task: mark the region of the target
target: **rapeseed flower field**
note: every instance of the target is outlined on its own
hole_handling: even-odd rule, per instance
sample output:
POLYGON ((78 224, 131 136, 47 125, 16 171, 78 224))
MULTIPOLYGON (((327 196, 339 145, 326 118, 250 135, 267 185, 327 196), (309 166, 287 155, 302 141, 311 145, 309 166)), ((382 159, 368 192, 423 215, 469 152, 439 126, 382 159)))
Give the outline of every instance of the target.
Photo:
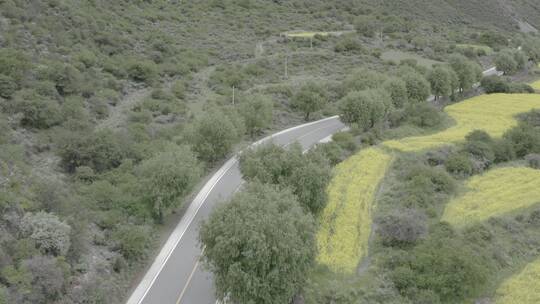
POLYGON ((462 195, 454 199, 448 203, 441 219, 457 226, 464 226, 469 224, 486 220, 491 217, 507 213, 521 208, 525 208, 540 202, 540 170, 524 167, 505 167, 491 170, 482 175, 472 177, 466 184, 467 191, 462 195))
POLYGON ((497 290, 495 304, 510 304, 514 303, 525 304, 535 304, 540 303, 540 259, 538 259, 533 262, 528 264, 523 270, 507 279, 497 290))
POLYGON ((319 251, 318 261, 337 272, 350 273, 354 272, 358 262, 367 255, 367 246, 371 230, 372 219, 371 215, 377 187, 383 178, 387 168, 391 162, 391 155, 378 148, 368 148, 351 157, 337 166, 335 170, 335 175, 328 188, 329 201, 321 217, 321 226, 317 236, 319 251))

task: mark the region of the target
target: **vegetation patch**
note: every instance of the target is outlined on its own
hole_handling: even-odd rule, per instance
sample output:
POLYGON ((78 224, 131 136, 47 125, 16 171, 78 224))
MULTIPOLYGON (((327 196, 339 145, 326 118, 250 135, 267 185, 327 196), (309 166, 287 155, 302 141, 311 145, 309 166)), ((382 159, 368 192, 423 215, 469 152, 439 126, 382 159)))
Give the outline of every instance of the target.
POLYGON ((328 204, 320 218, 321 226, 317 236, 319 253, 318 261, 336 272, 353 273, 359 261, 367 255, 369 237, 371 230, 373 202, 375 198, 376 189, 383 177, 391 161, 391 155, 378 148, 368 148, 353 156, 341 163, 335 168, 334 177, 328 188, 328 204))
POLYGON ((459 49, 472 49, 478 52, 479 51, 483 52, 488 55, 493 53, 494 52, 492 48, 488 46, 484 45, 468 44, 456 44, 456 47, 459 49))
POLYGON ((447 206, 444 212, 442 219, 456 226, 463 226, 475 222, 482 221, 494 216, 506 213, 518 209, 528 207, 540 201, 540 171, 531 168, 519 167, 495 168, 483 175, 473 177, 466 183, 467 191, 465 194, 452 200, 447 206))
POLYGON ((538 259, 529 264, 520 272, 507 279, 497 290, 497 297, 495 303, 499 304, 510 303, 532 304, 540 302, 540 259, 538 259))
POLYGON ((539 89, 540 91, 540 80, 533 82, 531 85, 532 88, 538 91, 539 89))
POLYGON ((484 95, 472 98, 465 101, 448 106, 444 110, 457 122, 454 126, 442 132, 426 136, 409 137, 404 139, 387 141, 384 145, 390 148, 407 152, 423 150, 456 142, 462 141, 468 133, 476 129, 482 129, 494 137, 498 137, 502 136, 504 132, 518 124, 515 118, 517 114, 529 111, 536 108, 540 108, 540 100, 536 95, 524 94, 493 94, 491 95, 484 95))

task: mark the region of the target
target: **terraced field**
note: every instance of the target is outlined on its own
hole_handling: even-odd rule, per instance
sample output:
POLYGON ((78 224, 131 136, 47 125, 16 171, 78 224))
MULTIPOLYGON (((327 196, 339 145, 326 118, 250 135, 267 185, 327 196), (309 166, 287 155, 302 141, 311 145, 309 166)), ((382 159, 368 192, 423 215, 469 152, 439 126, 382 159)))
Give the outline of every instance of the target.
POLYGON ((540 202, 540 170, 523 167, 508 167, 491 170, 482 175, 472 177, 466 184, 467 191, 461 196, 454 199, 448 203, 442 218, 455 226, 465 226, 472 223, 486 220, 491 217, 507 213, 516 210, 527 207, 540 202))
POLYGON ((361 259, 367 255, 367 246, 371 229, 371 217, 372 205, 377 188, 391 162, 391 155, 378 148, 368 148, 351 157, 336 167, 334 177, 328 189, 329 202, 321 217, 321 227, 317 236, 319 251, 318 261, 336 272, 352 273, 361 259))
POLYGON ((383 143, 386 147, 406 152, 423 150, 462 141, 467 134, 476 129, 480 129, 484 130, 494 137, 498 137, 502 136, 504 132, 517 124, 515 116, 517 114, 529 111, 534 108, 540 108, 540 96, 533 94, 493 94, 475 97, 465 101, 448 106, 444 110, 456 121, 455 125, 444 131, 432 135, 424 136, 411 137, 399 140, 393 140, 383 143))
POLYGON ((529 264, 520 272, 511 277, 507 280, 497 289, 495 303, 498 304, 510 304, 514 303, 518 304, 535 304, 540 303, 540 259, 538 259, 529 264))
MULTIPOLYGON (((533 94, 493 94, 473 98, 447 107, 445 110, 456 122, 454 126, 444 131, 428 136, 412 137, 384 142, 381 146, 363 150, 337 166, 335 170, 335 175, 328 189, 329 202, 321 217, 321 227, 317 237, 319 250, 318 261, 336 272, 352 273, 361 259, 367 255, 372 221, 371 216, 377 188, 391 162, 393 152, 386 152, 388 147, 396 152, 418 151, 462 141, 467 134, 476 129, 483 129, 495 137, 500 137, 507 130, 517 124, 515 115, 540 107, 540 98, 533 94)), ((498 173, 504 175, 505 171, 497 171, 478 181, 471 182, 473 186, 479 184, 481 189, 489 189, 496 196, 506 189, 521 189, 525 192, 512 197, 513 202, 518 197, 540 196, 536 189, 522 189, 527 182, 521 179, 525 176, 515 176, 525 172, 529 177, 534 176, 536 183, 540 183, 540 177, 536 178, 536 174, 522 168, 523 172, 518 171, 506 172, 512 176, 497 180, 498 173), (500 186, 506 182, 512 186, 500 186)), ((505 212, 516 207, 492 203, 494 211, 505 212)), ((460 203, 455 211, 448 211, 447 218, 462 208, 460 203)), ((526 206, 532 204, 531 200, 519 202, 520 206, 526 206)), ((470 194, 471 198, 470 208, 474 208, 475 197, 470 194)), ((480 214, 492 214, 493 210, 487 209, 480 214)), ((500 198, 511 197, 509 193, 500 198)))

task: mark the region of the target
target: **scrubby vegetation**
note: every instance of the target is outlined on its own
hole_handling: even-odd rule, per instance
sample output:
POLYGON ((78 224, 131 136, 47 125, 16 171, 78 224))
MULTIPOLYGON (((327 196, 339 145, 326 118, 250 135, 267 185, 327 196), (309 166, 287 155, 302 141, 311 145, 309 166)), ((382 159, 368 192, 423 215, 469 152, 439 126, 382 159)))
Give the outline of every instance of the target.
MULTIPOLYGON (((484 80, 482 86, 487 92, 530 93, 529 87, 516 82, 530 81, 540 57, 540 39, 533 34, 514 33, 521 20, 540 28, 537 3, 528 0, 506 6, 499 2, 486 10, 484 4, 468 1, 403 1, 390 5, 384 1, 192 1, 94 1, 60 0, 48 1, 0 0, 0 303, 121 303, 140 270, 149 262, 168 223, 180 217, 186 200, 205 175, 247 142, 280 128, 339 113, 353 131, 335 134, 333 143, 320 145, 304 156, 299 148, 266 147, 244 154, 241 171, 253 186, 233 199, 233 206, 249 206, 256 216, 269 211, 283 217, 277 232, 291 233, 290 243, 274 242, 279 247, 299 246, 298 268, 288 277, 295 284, 281 285, 285 280, 264 283, 269 296, 263 300, 223 279, 219 291, 236 299, 260 302, 287 301, 302 289, 306 272, 314 263, 317 220, 328 215, 325 207, 340 204, 335 182, 325 193, 332 169, 360 146, 385 168, 390 155, 386 148, 365 148, 384 139, 432 133, 449 125, 439 107, 477 92, 474 85, 481 80, 481 68, 495 63, 508 75, 484 80), (250 199, 269 201, 267 206, 250 205, 250 199), (289 203, 286 207, 273 200, 277 197, 289 203), (302 239, 296 231, 308 231, 302 239)), ((515 126, 511 116, 535 107, 532 96, 519 95, 465 102, 462 110, 480 116, 471 107, 502 112, 482 114, 502 120, 484 128, 497 144, 473 142, 450 155, 443 165, 457 178, 464 178, 516 158, 532 167, 538 167, 537 117, 531 113, 528 124, 519 125, 499 139, 505 129, 515 126), (514 103, 510 112, 498 107, 506 101, 514 103)), ((408 208, 403 213, 405 219, 379 218, 385 244, 411 246, 419 240, 429 240, 417 253, 434 251, 437 243, 429 232, 431 213, 408 208), (406 234, 393 224, 414 221, 421 221, 406 234)), ((342 262, 329 257, 327 265, 353 272, 358 260, 367 254, 368 234, 352 226, 369 226, 373 213, 366 204, 362 214, 343 227, 360 237, 343 235, 346 257, 342 262)), ((459 105, 447 107, 458 128, 422 139, 422 148, 432 148, 441 142, 459 140, 479 125, 477 117, 453 116, 459 105)), ((448 295, 422 272, 419 262, 408 260, 402 272, 425 275, 425 285, 401 281, 400 296, 415 290, 434 290, 441 300, 469 295, 470 289, 448 295)), ((363 160, 343 162, 335 171, 336 178, 359 180, 372 198, 376 187, 366 180, 380 181, 384 176, 346 172, 345 166, 363 167, 363 160)), ((350 215, 335 209, 336 219, 321 220, 321 227, 350 215)), ((403 151, 418 143, 413 139, 398 142, 403 151)), ((313 303, 347 302, 337 295, 313 303)), ((218 250, 207 260, 218 269, 227 264, 212 263, 222 252, 218 250)), ((352 187, 347 189, 348 201, 359 204, 352 187)), ((434 180, 447 178, 440 171, 432 172, 434 180)), ((415 176, 410 183, 428 184, 426 180, 415 176)), ((436 299, 429 291, 425 291, 425 299, 436 299)), ((246 232, 244 241, 248 244, 253 236, 246 232)), ((206 240, 211 241, 213 230, 208 229, 206 240)), ((447 277, 444 268, 435 274, 447 277)), ((448 243, 460 245, 460 239, 448 243)), ((461 277, 448 277, 453 282, 461 277)))

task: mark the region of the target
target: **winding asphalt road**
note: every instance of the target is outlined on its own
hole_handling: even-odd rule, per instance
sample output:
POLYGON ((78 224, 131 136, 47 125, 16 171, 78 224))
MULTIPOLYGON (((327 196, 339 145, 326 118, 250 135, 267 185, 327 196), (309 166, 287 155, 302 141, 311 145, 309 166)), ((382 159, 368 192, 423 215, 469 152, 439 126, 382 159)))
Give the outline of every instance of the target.
MULTIPOLYGON (((198 240, 198 231, 201 223, 211 212, 216 205, 222 203, 231 197, 243 183, 236 156, 227 161, 212 177, 205 185, 192 202, 178 225, 172 233, 150 268, 127 302, 129 304, 216 304, 211 274, 201 269, 200 261, 201 251, 198 240)), ((317 143, 326 140, 333 134, 345 128, 337 116, 335 116, 287 129, 254 143, 253 146, 269 142, 284 146, 297 142, 301 144, 304 149, 308 149, 317 143)))

